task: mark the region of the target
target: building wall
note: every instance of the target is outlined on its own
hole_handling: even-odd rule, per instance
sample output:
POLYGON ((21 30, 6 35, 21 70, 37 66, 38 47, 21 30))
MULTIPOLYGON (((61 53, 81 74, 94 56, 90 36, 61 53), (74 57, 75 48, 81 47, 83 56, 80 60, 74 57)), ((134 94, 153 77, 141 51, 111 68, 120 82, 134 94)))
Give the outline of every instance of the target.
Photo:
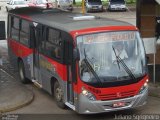
POLYGON ((142 18, 140 18, 141 22, 141 24, 140 28, 141 26, 140 30, 142 37, 146 38, 150 37, 154 37, 155 35, 155 29, 156 21, 155 23, 156 12, 156 8, 155 6, 157 5, 147 4, 146 5, 142 5, 141 10, 142 13, 140 17, 142 18))
MULTIPOLYGON (((155 37, 156 20, 156 17, 159 16, 160 16, 160 5, 154 0, 137 0, 137 26, 139 29, 141 33, 143 39, 144 38, 151 38, 155 37)), ((156 46, 156 64, 160 64, 160 46, 158 43, 156 46)), ((153 54, 149 54, 147 55, 149 58, 149 63, 152 64, 153 62, 153 54)), ((153 40, 152 38, 151 40, 153 40)))
POLYGON ((138 4, 137 2, 137 15, 138 19, 137 17, 138 22, 139 22, 137 26, 140 30, 142 37, 146 38, 150 37, 154 37, 155 35, 155 27, 156 23, 155 19, 156 17, 157 7, 155 6, 159 5, 155 2, 153 1, 155 0, 137 0, 138 4))

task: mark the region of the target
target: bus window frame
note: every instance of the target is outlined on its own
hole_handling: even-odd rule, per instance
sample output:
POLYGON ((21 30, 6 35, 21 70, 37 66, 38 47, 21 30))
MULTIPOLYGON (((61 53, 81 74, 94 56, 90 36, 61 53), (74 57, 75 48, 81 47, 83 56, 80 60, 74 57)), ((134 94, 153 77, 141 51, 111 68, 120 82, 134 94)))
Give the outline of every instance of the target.
POLYGON ((24 31, 21 30, 22 24, 22 22, 23 20, 28 22, 29 24, 29 28, 31 23, 29 23, 31 22, 27 20, 19 17, 18 16, 10 15, 9 13, 8 18, 8 27, 7 34, 9 37, 10 38, 15 41, 29 48, 31 48, 30 41, 30 30, 28 30, 28 45, 27 45, 22 42, 21 41, 21 37, 20 33, 24 31), (12 29, 14 29, 18 30, 18 40, 17 40, 12 37, 13 33, 12 35, 12 29), (14 28, 13 26, 14 18, 17 18, 19 21, 19 29, 14 28))

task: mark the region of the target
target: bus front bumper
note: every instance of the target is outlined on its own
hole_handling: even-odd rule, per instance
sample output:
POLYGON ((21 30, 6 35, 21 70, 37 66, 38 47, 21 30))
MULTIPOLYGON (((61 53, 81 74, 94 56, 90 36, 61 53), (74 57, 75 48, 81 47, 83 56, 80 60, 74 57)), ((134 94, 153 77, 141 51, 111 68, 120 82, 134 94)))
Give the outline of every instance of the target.
POLYGON ((90 100, 86 97, 81 94, 79 96, 79 101, 78 112, 81 114, 92 114, 97 113, 108 112, 122 110, 129 109, 145 105, 147 101, 148 91, 148 86, 145 91, 142 91, 144 92, 133 97, 121 99, 116 100, 100 101, 92 101, 90 100), (125 103, 125 106, 121 107, 113 107, 113 103, 114 104, 117 103, 125 103))

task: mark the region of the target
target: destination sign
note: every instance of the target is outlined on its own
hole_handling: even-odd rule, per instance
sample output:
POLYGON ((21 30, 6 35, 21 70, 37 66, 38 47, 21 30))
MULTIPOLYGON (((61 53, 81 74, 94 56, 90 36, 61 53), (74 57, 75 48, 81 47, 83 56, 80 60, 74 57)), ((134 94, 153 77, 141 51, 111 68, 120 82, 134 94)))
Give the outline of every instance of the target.
POLYGON ((83 36, 83 40, 84 44, 99 43, 103 43, 111 41, 122 41, 135 40, 136 32, 134 31, 130 31, 132 32, 115 32, 101 33, 93 34, 85 35, 83 36))

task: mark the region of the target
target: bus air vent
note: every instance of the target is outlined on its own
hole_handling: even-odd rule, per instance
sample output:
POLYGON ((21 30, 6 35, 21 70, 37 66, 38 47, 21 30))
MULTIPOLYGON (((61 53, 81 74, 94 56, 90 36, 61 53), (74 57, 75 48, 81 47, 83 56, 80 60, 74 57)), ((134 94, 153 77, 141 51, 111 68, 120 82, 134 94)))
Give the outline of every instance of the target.
POLYGON ((96 18, 95 16, 77 16, 73 17, 73 20, 92 20, 96 18))
POLYGON ((135 96, 136 92, 136 90, 133 90, 129 91, 121 92, 109 94, 104 94, 98 95, 99 99, 102 100, 112 100, 126 98, 135 96))

